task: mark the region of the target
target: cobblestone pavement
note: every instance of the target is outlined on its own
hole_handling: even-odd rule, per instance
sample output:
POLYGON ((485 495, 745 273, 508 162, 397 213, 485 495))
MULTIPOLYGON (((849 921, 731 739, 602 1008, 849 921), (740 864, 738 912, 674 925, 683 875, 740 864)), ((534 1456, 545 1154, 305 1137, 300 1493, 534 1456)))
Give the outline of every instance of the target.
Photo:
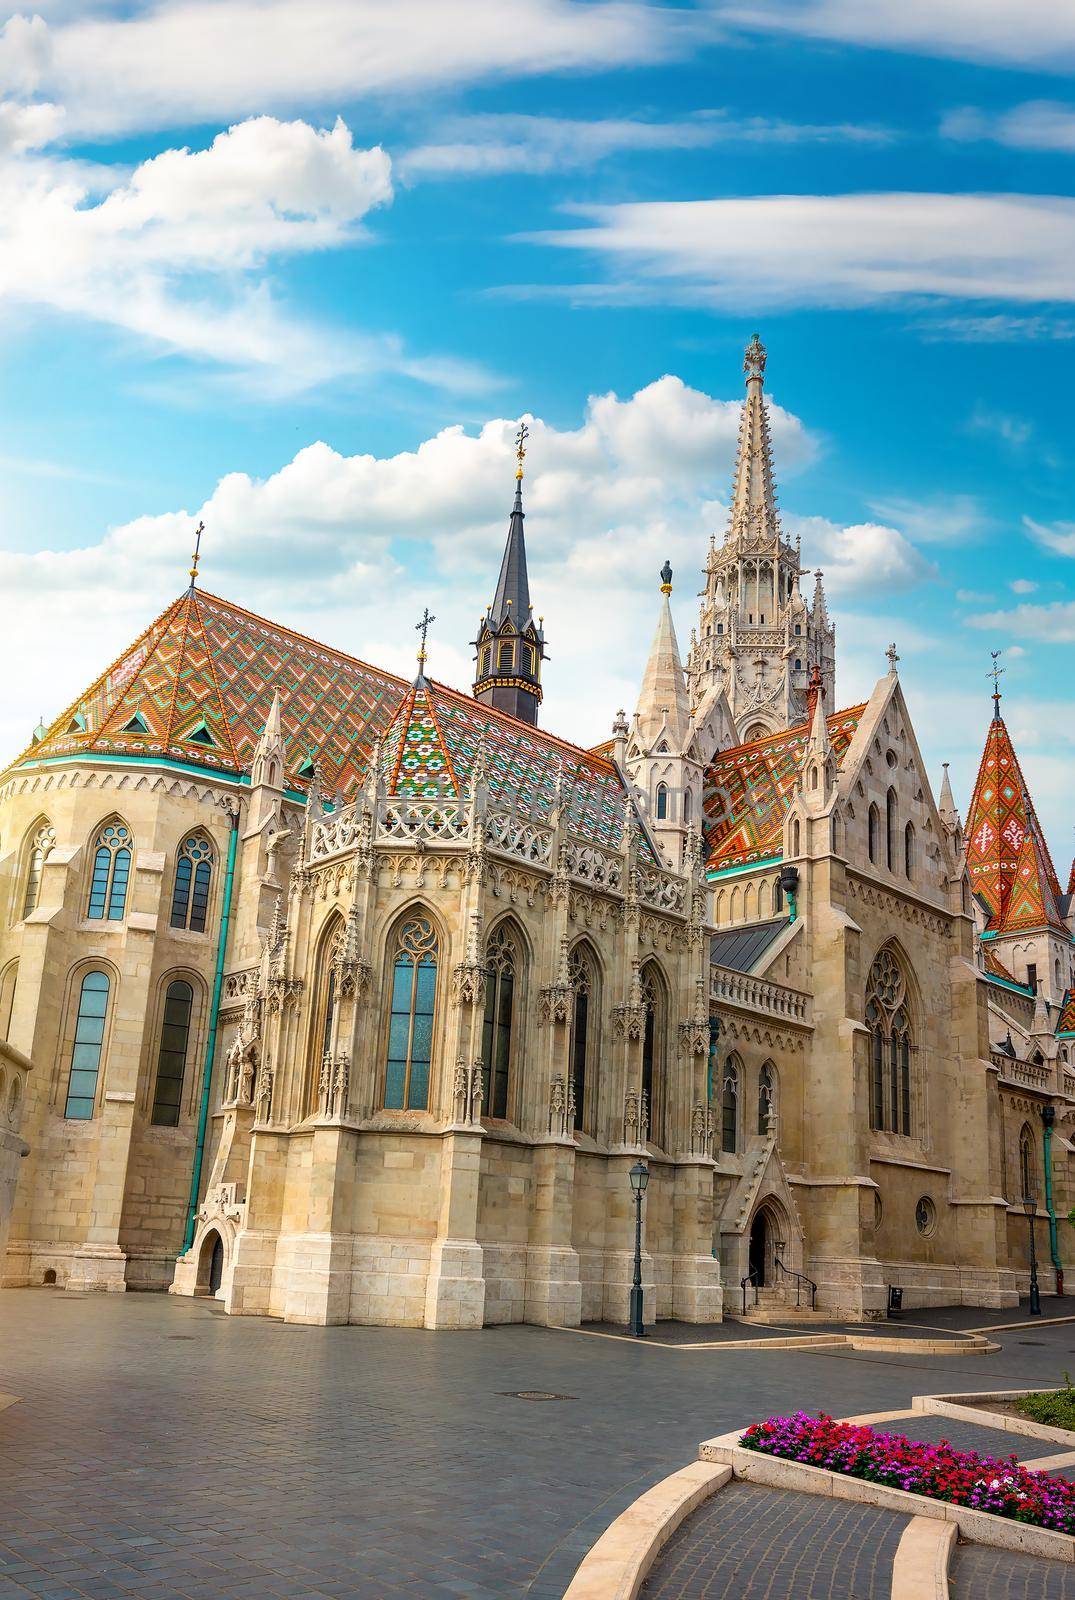
POLYGON ((889 1600, 894 1555, 907 1520, 898 1513, 844 1501, 732 1482, 689 1519, 663 1550, 643 1587, 642 1600, 756 1600, 889 1600))
POLYGON ((23 1289, 0 1294, 0 1389, 22 1398, 0 1414, 0 1600, 264 1600, 368 1600, 405 1595, 429 1600, 558 1600, 582 1556, 612 1519, 650 1485, 695 1457, 701 1439, 781 1409, 822 1408, 844 1415, 905 1406, 913 1393, 1058 1382, 1075 1346, 1075 1324, 1036 1328, 1034 1348, 1009 1344, 997 1355, 953 1359, 809 1350, 689 1351, 522 1326, 455 1334, 396 1329, 299 1327, 257 1318, 228 1318, 213 1304, 158 1295, 87 1296, 23 1289), (535 1389, 572 1398, 534 1403, 512 1396, 535 1389))
POLYGON ((949 1574, 951 1600, 1075 1600, 1075 1565, 974 1545, 964 1545, 955 1550, 949 1574))

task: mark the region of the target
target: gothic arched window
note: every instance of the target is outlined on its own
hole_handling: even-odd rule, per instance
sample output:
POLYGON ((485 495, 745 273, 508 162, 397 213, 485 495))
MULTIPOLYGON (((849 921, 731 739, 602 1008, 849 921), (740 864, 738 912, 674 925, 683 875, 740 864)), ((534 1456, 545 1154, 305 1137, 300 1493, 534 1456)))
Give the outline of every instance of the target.
POLYGON ((5 1040, 9 1037, 18 973, 18 960, 12 960, 0 973, 0 1038, 5 1040))
POLYGON ((759 1076, 758 1107, 758 1134, 764 1136, 770 1132, 770 1119, 776 1108, 776 1073, 773 1064, 767 1061, 761 1069, 759 1076))
POLYGON ((652 964, 643 972, 641 988, 644 1017, 642 1060, 642 1089, 648 1111, 650 1141, 663 1146, 664 1094, 665 992, 663 983, 656 968, 652 964))
POLYGON ((43 822, 36 830, 29 844, 26 863, 22 913, 23 918, 28 917, 36 908, 40 891, 42 871, 44 863, 55 842, 55 831, 48 822, 43 822))
POLYGON ((886 865, 890 871, 896 871, 896 833, 898 824, 897 815, 897 801, 894 789, 890 788, 886 795, 886 865))
POLYGON ((689 825, 692 821, 693 809, 693 801, 692 792, 689 788, 684 791, 683 800, 683 821, 685 825, 689 825))
POLYGON ((902 969, 892 950, 884 947, 877 955, 870 970, 867 984, 865 1018, 870 1035, 871 1057, 871 1082, 870 1109, 871 1127, 907 1135, 911 1134, 911 1027, 906 983, 902 969))
POLYGON ((169 985, 166 995, 158 1054, 157 1072, 151 1118, 152 1124, 160 1126, 178 1126, 188 1046, 193 998, 193 989, 188 981, 177 979, 169 985))
POLYGON ((1019 1158, 1021 1189, 1020 1198, 1029 1198, 1035 1195, 1035 1171, 1033 1138, 1029 1125, 1024 1124, 1019 1137, 1019 1158))
POLYGON ((668 815, 668 790, 666 785, 662 783, 657 785, 655 801, 655 816, 657 820, 666 820, 668 815))
POLYGON ((423 1110, 427 1108, 434 1025, 438 952, 436 931, 427 917, 415 916, 405 920, 400 926, 396 937, 392 973, 391 1004, 384 1103, 388 1109, 423 1110))
POLYGON ((486 951, 486 992, 483 1031, 483 1115, 507 1119, 510 1098, 515 990, 519 959, 518 939, 511 924, 501 923, 491 936, 486 951))
POLYGON ((737 1150, 738 1138, 738 1106, 741 1070, 736 1057, 731 1055, 725 1063, 722 1087, 721 1110, 721 1148, 724 1153, 734 1154, 737 1150))
POLYGON ((906 826, 904 832, 904 855, 905 875, 910 880, 914 879, 916 865, 915 854, 915 831, 913 825, 909 822, 906 826))
POLYGON ((205 931, 211 880, 213 850, 209 841, 203 834, 195 834, 188 837, 181 846, 177 862, 170 921, 172 928, 186 928, 193 932, 200 933, 205 931))
POLYGON ((597 1085, 587 1079, 590 1060, 596 1058, 594 1024, 598 1014, 596 965, 590 952, 583 944, 575 948, 570 957, 569 970, 573 994, 570 1057, 576 1127, 595 1137, 597 1102, 597 1085))
POLYGON ((875 864, 878 860, 879 844, 879 813, 876 805, 871 803, 868 814, 868 853, 870 861, 875 864))
POLYGON ((93 1116, 103 1044, 111 980, 105 972, 96 970, 86 973, 82 981, 75 1029, 64 1117, 74 1120, 89 1120, 93 1116))
POLYGON ((88 919, 123 920, 131 861, 131 837, 129 829, 121 821, 113 820, 102 826, 95 843, 92 874, 87 911, 88 919))

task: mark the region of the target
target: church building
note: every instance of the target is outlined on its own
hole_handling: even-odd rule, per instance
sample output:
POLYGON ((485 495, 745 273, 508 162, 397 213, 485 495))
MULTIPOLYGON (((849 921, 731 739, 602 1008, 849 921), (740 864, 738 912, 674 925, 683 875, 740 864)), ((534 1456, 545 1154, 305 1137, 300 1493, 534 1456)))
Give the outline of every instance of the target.
POLYGON ((660 570, 654 638, 631 718, 617 711, 608 736, 583 749, 541 726, 546 630, 530 599, 523 507, 524 428, 496 598, 478 620, 472 693, 428 677, 424 634, 411 681, 250 612, 191 583, 0 776, 0 1266, 5 1284, 215 1296, 230 1314, 435 1327, 626 1320, 633 1261, 632 1166, 648 1166, 643 1263, 647 1317, 709 1323, 729 1313, 786 1318, 808 1307, 850 1320, 883 1317, 893 1288, 905 1304, 1013 1305, 1028 1286, 1028 1206, 1038 1214, 1044 1290, 1061 1280, 1075 1186, 1075 872, 1062 889, 995 694, 978 780, 962 823, 946 773, 935 798, 890 647, 886 669, 865 703, 839 707, 835 639, 819 572, 806 600, 799 546, 780 529, 764 386, 766 353, 756 335, 745 352, 746 387, 727 527, 702 550, 702 603, 684 664, 671 614, 672 568, 660 570))

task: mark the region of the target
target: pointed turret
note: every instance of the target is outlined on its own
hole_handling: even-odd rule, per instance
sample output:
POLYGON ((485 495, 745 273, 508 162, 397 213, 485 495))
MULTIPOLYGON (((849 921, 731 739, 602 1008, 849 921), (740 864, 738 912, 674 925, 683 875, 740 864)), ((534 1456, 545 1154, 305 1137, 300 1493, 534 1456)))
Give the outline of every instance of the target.
POLYGON ((808 814, 817 814, 826 810, 832 795, 837 775, 837 763, 827 719, 823 685, 819 669, 815 665, 811 678, 809 693, 810 728, 801 763, 801 788, 804 806, 808 814))
POLYGON ((799 590, 802 573, 798 540, 786 540, 782 534, 774 480, 768 409, 764 395, 765 349, 755 334, 745 352, 746 395, 741 415, 728 525, 722 546, 710 543, 696 640, 693 636, 687 667, 691 702, 697 707, 712 687, 723 688, 742 743, 796 726, 804 719, 810 666, 819 665, 829 707, 835 704, 834 632, 825 611, 823 595, 808 611, 799 590))
POLYGON ((542 697, 540 675, 545 653, 542 620, 534 621, 529 590, 524 531, 522 492, 523 464, 528 428, 522 423, 517 436, 516 490, 495 597, 480 622, 476 640, 477 664, 473 693, 479 701, 508 713, 535 726, 542 697))
POLYGON ((686 683, 670 607, 672 570, 667 560, 661 572, 661 601, 657 625, 643 678, 635 715, 636 740, 640 748, 650 750, 664 742, 668 751, 680 752, 686 742, 689 720, 689 706, 686 683))
POLYGON ((284 769, 284 746, 282 733, 280 696, 278 690, 274 695, 264 727, 255 749, 251 767, 251 787, 265 786, 273 788, 282 788, 284 769))
POLYGON ((955 803, 949 775, 949 764, 946 760, 943 764, 943 776, 938 805, 938 811, 942 821, 947 830, 952 833, 956 832, 960 825, 960 817, 955 803))

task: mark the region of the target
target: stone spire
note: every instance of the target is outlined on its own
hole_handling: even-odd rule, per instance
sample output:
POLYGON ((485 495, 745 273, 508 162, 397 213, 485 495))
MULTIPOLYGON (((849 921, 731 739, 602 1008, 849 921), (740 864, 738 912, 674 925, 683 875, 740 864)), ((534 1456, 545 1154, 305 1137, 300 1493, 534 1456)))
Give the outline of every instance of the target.
POLYGON ((670 751, 680 752, 686 742, 690 715, 686 682, 670 607, 672 570, 667 560, 661 571, 661 601, 656 628, 643 678, 635 715, 636 742, 642 749, 653 749, 664 739, 670 751))
POLYGON ((768 410, 764 396, 765 348, 755 334, 745 352, 746 395, 742 409, 727 531, 722 544, 710 543, 697 631, 688 656, 687 670, 691 704, 698 706, 713 686, 724 691, 739 741, 746 742, 801 724, 807 717, 807 694, 812 667, 819 668, 828 707, 835 704, 835 638, 819 589, 811 612, 800 593, 801 567, 798 540, 788 541, 782 535, 774 480, 768 410))
POLYGON ((516 436, 516 489, 495 598, 480 621, 476 639, 477 665, 473 691, 478 701, 504 711, 536 726, 541 699, 540 672, 545 655, 542 619, 534 622, 529 589, 524 531, 522 492, 523 465, 528 428, 523 422, 516 436))
POLYGON ((946 760, 943 764, 943 776, 938 805, 938 811, 943 824, 949 832, 955 832, 959 826, 960 820, 958 810, 955 803, 949 775, 949 764, 946 760))
POLYGON ((255 748, 251 766, 251 788, 263 786, 281 790, 283 786, 285 752, 282 733, 280 696, 278 690, 274 695, 262 733, 255 748))

